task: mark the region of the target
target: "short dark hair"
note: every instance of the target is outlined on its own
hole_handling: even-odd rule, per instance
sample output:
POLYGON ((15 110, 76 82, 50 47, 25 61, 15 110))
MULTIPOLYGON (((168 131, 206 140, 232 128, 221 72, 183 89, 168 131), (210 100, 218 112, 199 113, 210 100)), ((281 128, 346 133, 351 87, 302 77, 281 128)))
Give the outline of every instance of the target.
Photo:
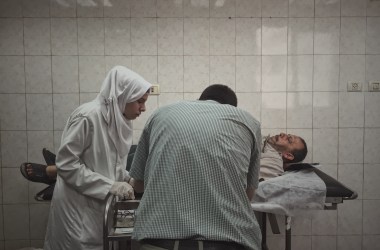
POLYGON ((228 104, 237 107, 237 97, 235 93, 232 89, 225 85, 219 84, 214 84, 209 86, 202 92, 202 93, 199 99, 200 100, 213 100, 218 102, 222 104, 228 104))
POLYGON ((307 145, 304 139, 300 137, 299 137, 304 147, 302 148, 304 149, 296 149, 291 152, 293 155, 294 157, 295 158, 287 163, 295 163, 302 162, 305 158, 308 152, 307 145))

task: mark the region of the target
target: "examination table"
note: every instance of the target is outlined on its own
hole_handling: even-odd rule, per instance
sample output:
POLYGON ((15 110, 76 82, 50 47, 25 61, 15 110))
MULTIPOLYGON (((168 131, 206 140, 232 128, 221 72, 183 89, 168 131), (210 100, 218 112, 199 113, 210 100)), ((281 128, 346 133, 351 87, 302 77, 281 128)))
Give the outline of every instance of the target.
POLYGON ((104 250, 132 249, 132 242, 131 238, 133 230, 134 216, 134 212, 137 208, 139 204, 140 200, 131 200, 119 201, 117 197, 113 195, 109 195, 107 198, 107 201, 104 214, 103 235, 103 240, 104 250))
MULTIPOLYGON (((280 230, 277 222, 276 215, 285 216, 285 250, 291 250, 291 218, 296 215, 298 211, 323 210, 333 210, 337 209, 337 205, 345 200, 357 199, 357 193, 330 176, 318 169, 318 165, 314 164, 301 163, 291 165, 287 170, 283 176, 277 177, 267 181, 260 182, 259 187, 256 191, 255 199, 259 197, 252 203, 252 207, 259 221, 262 233, 262 250, 268 250, 266 236, 267 225, 266 224, 266 218, 268 218, 273 234, 279 234, 280 230), (312 186, 313 181, 320 182, 320 187, 317 186, 317 196, 313 197, 307 197, 304 195, 296 198, 299 200, 289 201, 290 205, 277 202, 278 196, 291 197, 295 196, 293 190, 293 185, 302 186, 297 184, 301 178, 299 177, 305 177, 306 182, 305 187, 312 186), (276 185, 283 180, 289 179, 289 177, 294 178, 291 183, 292 187, 288 187, 289 182, 285 185, 285 193, 271 192, 263 195, 264 191, 269 184, 276 185), (298 207, 294 207, 293 204, 298 204, 298 207), (260 192, 262 197, 260 199, 260 192)), ((133 243, 131 240, 134 218, 134 212, 138 207, 140 200, 135 200, 119 201, 116 196, 108 195, 104 213, 103 236, 104 250, 131 249, 133 243)), ((129 170, 135 149, 135 145, 129 155, 127 170, 129 170)), ((286 203, 289 199, 279 197, 286 203)))
MULTIPOLYGON (((267 217, 271 227, 273 234, 279 234, 280 230, 277 222, 276 215, 280 215, 285 216, 285 250, 291 250, 291 218, 301 212, 311 210, 336 210, 339 203, 343 203, 344 200, 351 200, 357 198, 357 193, 344 185, 332 177, 328 175, 319 169, 317 164, 300 163, 298 164, 294 164, 287 168, 284 177, 293 176, 296 183, 300 176, 314 174, 316 180, 319 178, 325 186, 325 190, 321 190, 320 193, 311 200, 307 201, 311 197, 303 197, 302 199, 305 199, 305 203, 295 208, 293 203, 287 207, 286 200, 284 200, 284 204, 277 206, 273 206, 267 205, 272 198, 273 197, 259 199, 258 203, 252 203, 252 207, 258 219, 262 233, 262 250, 268 250, 266 236, 267 224, 267 217), (320 198, 323 198, 320 203, 314 202, 320 198)), ((258 193, 268 185, 268 181, 264 181, 259 183, 258 193)), ((273 183, 280 180, 280 176, 269 180, 273 183)), ((302 203, 301 199, 295 202, 302 203)), ((292 203, 295 201, 288 201, 292 203)))

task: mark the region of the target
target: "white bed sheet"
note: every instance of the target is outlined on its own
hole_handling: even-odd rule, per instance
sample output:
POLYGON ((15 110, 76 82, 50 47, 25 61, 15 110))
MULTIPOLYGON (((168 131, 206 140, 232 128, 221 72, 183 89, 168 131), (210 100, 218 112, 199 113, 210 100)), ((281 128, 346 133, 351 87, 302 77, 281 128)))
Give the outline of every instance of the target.
POLYGON ((324 209, 326 194, 326 186, 322 179, 310 169, 286 172, 284 175, 261 182, 260 183, 252 203, 253 210, 258 211, 290 216, 303 214, 312 210, 320 210, 324 209))

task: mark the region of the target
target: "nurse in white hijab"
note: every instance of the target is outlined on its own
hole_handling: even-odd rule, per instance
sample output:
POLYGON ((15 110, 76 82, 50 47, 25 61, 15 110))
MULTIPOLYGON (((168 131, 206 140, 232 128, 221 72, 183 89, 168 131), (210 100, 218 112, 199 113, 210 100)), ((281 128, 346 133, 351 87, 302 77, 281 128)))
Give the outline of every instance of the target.
POLYGON ((134 72, 122 66, 117 66, 110 70, 104 81, 99 94, 93 101, 83 104, 74 111, 69 118, 62 135, 61 144, 57 154, 56 164, 58 169, 57 180, 52 201, 44 246, 44 250, 101 250, 103 246, 102 227, 102 220, 106 195, 111 193, 123 198, 134 198, 133 189, 128 183, 129 177, 126 167, 128 153, 132 142, 132 120, 136 119, 144 111, 151 84, 134 72))

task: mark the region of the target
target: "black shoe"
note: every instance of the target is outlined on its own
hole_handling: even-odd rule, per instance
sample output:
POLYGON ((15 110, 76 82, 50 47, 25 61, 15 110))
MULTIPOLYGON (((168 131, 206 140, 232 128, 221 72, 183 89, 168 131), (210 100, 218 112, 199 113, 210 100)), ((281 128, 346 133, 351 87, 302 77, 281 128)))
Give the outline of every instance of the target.
POLYGON ((52 199, 55 186, 55 183, 50 185, 49 186, 37 193, 34 197, 36 201, 50 201, 52 199))
POLYGON ((41 164, 33 163, 25 162, 27 163, 22 163, 20 167, 20 170, 23 176, 30 181, 44 183, 49 185, 55 183, 57 179, 53 179, 48 176, 46 172, 46 170, 47 166, 41 164), (27 168, 28 168, 32 169, 32 173, 28 174, 27 168))
POLYGON ((46 163, 48 166, 55 165, 56 161, 56 155, 45 148, 43 148, 42 153, 46 163))

